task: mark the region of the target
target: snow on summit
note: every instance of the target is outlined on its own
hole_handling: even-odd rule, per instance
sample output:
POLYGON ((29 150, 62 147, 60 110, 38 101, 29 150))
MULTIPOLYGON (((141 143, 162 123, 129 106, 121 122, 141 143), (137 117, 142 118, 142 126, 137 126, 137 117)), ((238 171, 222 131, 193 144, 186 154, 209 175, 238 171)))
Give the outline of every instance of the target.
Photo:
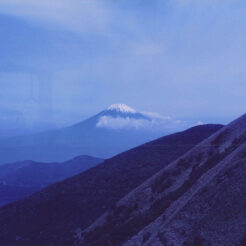
POLYGON ((130 107, 125 104, 112 104, 109 108, 108 106, 108 110, 119 112, 126 113, 134 113, 132 114, 136 113, 136 109, 135 111, 134 109, 130 107))
POLYGON ((113 104, 105 110, 101 112, 97 120, 96 127, 100 128, 113 129, 132 129, 139 130, 139 129, 147 131, 162 132, 162 134, 171 133, 183 130, 187 128, 201 124, 201 122, 197 123, 196 122, 188 121, 177 120, 172 118, 168 116, 164 116, 154 112, 147 112, 139 111, 139 112, 125 104, 113 104))

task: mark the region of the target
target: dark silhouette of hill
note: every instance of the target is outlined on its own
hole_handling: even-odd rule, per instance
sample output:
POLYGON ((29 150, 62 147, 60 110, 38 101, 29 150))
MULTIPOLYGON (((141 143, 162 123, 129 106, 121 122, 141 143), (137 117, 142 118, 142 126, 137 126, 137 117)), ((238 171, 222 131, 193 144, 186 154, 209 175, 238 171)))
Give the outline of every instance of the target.
POLYGON ((74 239, 75 234, 79 234, 79 230, 83 230, 87 227, 97 218, 108 209, 115 206, 116 202, 125 195, 132 190, 173 161, 178 158, 215 132, 222 128, 222 125, 202 125, 174 134, 167 136, 122 153, 83 173, 59 183, 53 185, 33 195, 18 202, 11 204, 0 209, 0 244, 9 245, 71 245, 74 239))
POLYGON ((181 157, 171 163, 134 190, 121 199, 117 204, 105 213, 84 231, 77 229, 77 245, 95 246, 104 245, 144 246, 151 245, 159 246, 164 245, 187 246, 212 245, 231 245, 240 246, 245 245, 246 231, 246 182, 245 178, 246 172, 246 114, 220 130, 181 157))
POLYGON ((12 202, 14 202, 21 199, 38 191, 39 189, 40 191, 40 187, 34 187, 36 186, 28 187, 16 186, 12 186, 1 184, 0 185, 0 206, 2 206, 12 202))
POLYGON ((0 206, 4 204, 18 200, 31 194, 47 186, 75 175, 97 165, 104 160, 98 158, 87 156, 80 156, 78 157, 63 163, 42 163, 30 161, 18 162, 16 163, 0 165, 0 206))

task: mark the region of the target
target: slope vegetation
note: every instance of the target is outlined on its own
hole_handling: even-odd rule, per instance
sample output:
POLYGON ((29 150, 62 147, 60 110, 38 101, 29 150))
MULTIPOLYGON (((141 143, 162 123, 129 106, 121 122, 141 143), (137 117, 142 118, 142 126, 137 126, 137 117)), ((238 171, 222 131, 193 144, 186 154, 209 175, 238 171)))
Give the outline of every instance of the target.
POLYGON ((103 162, 103 160, 98 158, 87 156, 80 156, 78 157, 63 163, 42 163, 30 161, 18 162, 16 163, 0 165, 0 206, 20 199, 32 194, 37 191, 47 186, 57 182, 73 176, 82 172, 103 162))
POLYGON ((164 137, 123 153, 105 161, 101 164, 81 174, 62 182, 51 186, 37 193, 30 197, 16 203, 8 205, 0 210, 0 225, 3 225, 0 231, 0 243, 7 245, 70 245, 74 240, 74 236, 87 227, 104 212, 108 209, 115 206, 116 202, 121 198, 171 162, 178 158, 215 132, 223 127, 220 125, 204 125, 192 128, 186 131, 164 137))
POLYGON ((246 114, 222 129, 170 164, 140 186, 120 200, 116 205, 103 215, 84 231, 77 234, 77 244, 89 246, 104 245, 119 245, 132 246, 153 245, 157 246, 168 245, 192 245, 196 246, 203 245, 245 245, 246 211, 245 207, 246 197, 246 183, 245 179, 246 169, 246 114))

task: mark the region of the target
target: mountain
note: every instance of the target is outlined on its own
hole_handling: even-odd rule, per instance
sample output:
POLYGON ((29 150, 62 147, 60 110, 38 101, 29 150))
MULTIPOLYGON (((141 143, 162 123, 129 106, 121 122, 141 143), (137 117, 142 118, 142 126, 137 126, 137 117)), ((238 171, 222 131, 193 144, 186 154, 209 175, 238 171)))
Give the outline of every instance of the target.
POLYGON ((103 158, 108 158, 121 152, 162 136, 180 129, 186 129, 188 125, 196 125, 189 123, 182 123, 173 120, 167 117, 162 117, 157 115, 137 112, 133 109, 123 104, 114 104, 107 109, 92 117, 82 122, 69 127, 57 130, 48 131, 36 134, 32 134, 8 138, 0 138, 0 164, 18 162, 16 161, 31 160, 41 162, 60 162, 68 160, 80 155, 99 156, 103 158))
POLYGON ((222 245, 230 245, 241 246, 246 245, 246 179, 246 114, 223 128, 179 158, 165 167, 160 171, 134 190, 129 193, 85 230, 77 228, 77 245, 95 246, 104 245, 144 246, 151 245, 197 246, 202 245, 209 245, 213 246, 222 245))
POLYGON ((19 162, 11 164, 4 164, 0 166, 0 206, 18 200, 27 196, 43 188, 56 182, 61 181, 65 179, 80 173, 88 169, 97 165, 103 161, 102 159, 92 157, 88 156, 80 156, 69 161, 62 163, 41 163, 30 161, 19 162))
POLYGON ((36 192, 41 189, 38 187, 31 187, 16 186, 0 184, 0 207, 12 202, 14 202, 32 194, 36 192))
POLYGON ((181 156, 203 140, 223 127, 220 125, 203 125, 189 129, 185 131, 170 135, 148 143, 120 154, 85 172, 62 182, 53 185, 23 200, 0 209, 0 225, 5 225, 0 231, 0 244, 9 245, 71 245, 78 228, 82 230, 87 227, 103 213, 108 209, 114 206, 117 201, 132 190, 173 161, 181 156))

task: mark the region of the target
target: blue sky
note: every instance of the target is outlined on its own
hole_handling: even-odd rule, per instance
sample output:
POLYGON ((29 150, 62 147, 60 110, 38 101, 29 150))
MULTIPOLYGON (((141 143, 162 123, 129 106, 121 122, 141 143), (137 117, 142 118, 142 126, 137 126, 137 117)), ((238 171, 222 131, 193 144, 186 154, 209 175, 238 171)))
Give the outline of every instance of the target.
POLYGON ((0 108, 2 125, 17 124, 21 127, 25 123, 42 126, 54 125, 61 126, 81 120, 107 107, 113 103, 125 103, 139 111, 152 111, 179 119, 201 120, 205 122, 217 122, 226 123, 245 112, 246 74, 245 70, 246 50, 246 2, 241 0, 120 0, 48 0, 0 0, 0 108))

